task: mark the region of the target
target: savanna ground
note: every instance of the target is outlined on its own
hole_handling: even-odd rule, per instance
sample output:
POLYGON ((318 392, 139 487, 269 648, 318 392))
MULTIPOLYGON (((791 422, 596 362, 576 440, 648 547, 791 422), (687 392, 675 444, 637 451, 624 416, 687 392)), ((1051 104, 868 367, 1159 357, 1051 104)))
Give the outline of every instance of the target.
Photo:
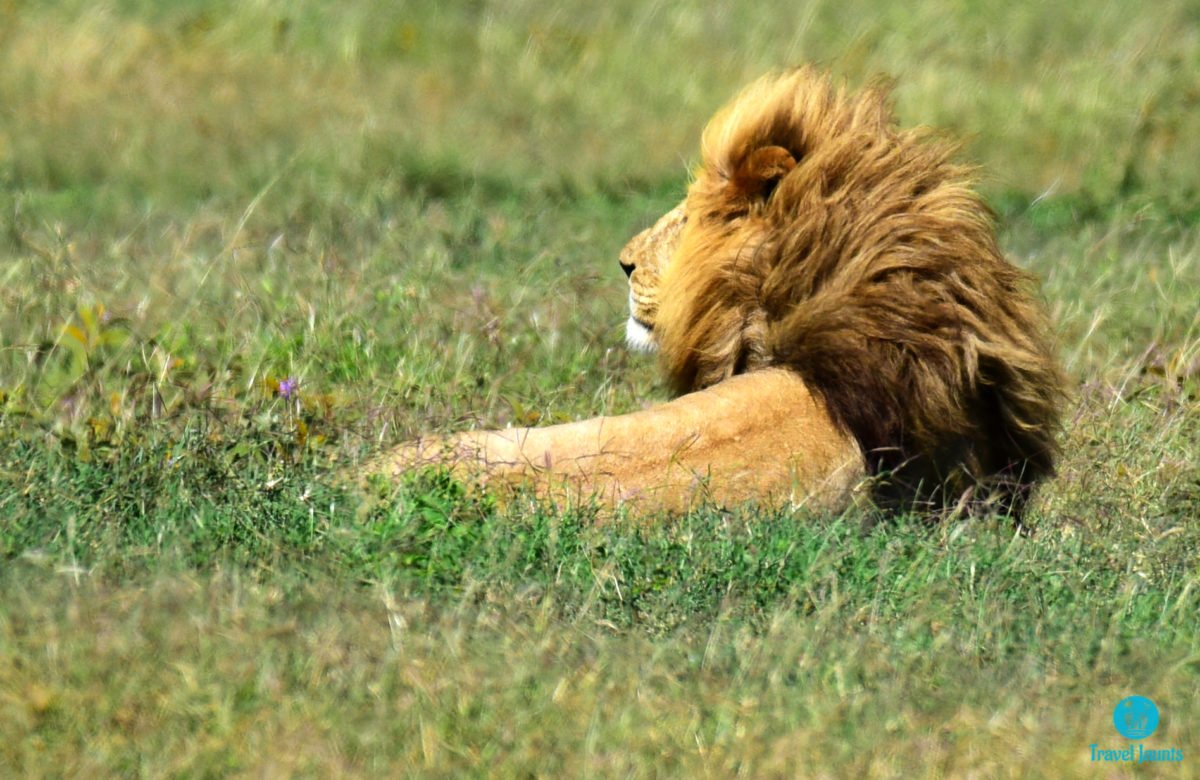
POLYGON ((1155 699, 1163 722, 1145 746, 1185 751, 1165 775, 1200 776, 1200 7, 1194 1, 994 4, 942 1, 683 4, 557 0, 445 3, 5 0, 0 12, 0 764, 11 775, 429 774, 763 776, 1117 776, 1134 767, 1091 764, 1089 746, 1126 747, 1110 722, 1113 704, 1133 692, 1155 699), (858 85, 889 73, 903 122, 945 127, 986 170, 983 192, 999 214, 1006 251, 1040 276, 1075 387, 1060 475, 1039 492, 1025 539, 1003 517, 937 525, 902 517, 865 530, 864 517, 703 510, 664 522, 593 524, 587 510, 560 516, 524 501, 503 510, 432 474, 367 499, 339 487, 333 475, 362 454, 428 430, 545 422, 631 410, 664 396, 651 362, 620 347, 625 292, 615 255, 626 239, 681 197, 703 120, 739 86, 768 69, 808 60, 858 85))

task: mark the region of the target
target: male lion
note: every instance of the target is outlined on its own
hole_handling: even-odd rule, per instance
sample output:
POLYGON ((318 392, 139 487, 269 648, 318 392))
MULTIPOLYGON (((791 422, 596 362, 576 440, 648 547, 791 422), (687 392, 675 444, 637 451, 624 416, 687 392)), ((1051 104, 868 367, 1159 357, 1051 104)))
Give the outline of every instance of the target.
POLYGON ((490 483, 529 484, 541 495, 558 500, 592 496, 607 504, 632 503, 640 510, 683 510, 695 501, 787 503, 837 510, 847 505, 867 476, 870 495, 882 505, 933 509, 988 506, 1019 515, 1033 484, 1052 472, 1064 385, 1030 275, 1005 261, 997 246, 990 212, 971 188, 971 171, 950 162, 954 147, 921 131, 898 129, 882 89, 850 95, 810 68, 759 79, 715 115, 703 133, 701 166, 682 203, 628 243, 619 259, 630 280, 629 345, 657 351, 676 399, 644 411, 544 428, 473 432, 404 445, 367 469, 395 475, 420 463, 449 463, 462 475, 479 475, 490 483))

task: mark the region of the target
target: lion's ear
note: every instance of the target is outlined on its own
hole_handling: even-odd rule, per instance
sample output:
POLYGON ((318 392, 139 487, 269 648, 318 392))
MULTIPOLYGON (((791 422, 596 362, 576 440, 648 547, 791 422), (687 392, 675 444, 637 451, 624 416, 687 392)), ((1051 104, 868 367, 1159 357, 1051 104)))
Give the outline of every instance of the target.
POLYGON ((796 161, 788 150, 780 146, 767 146, 753 150, 740 164, 727 184, 728 194, 734 197, 752 198, 767 197, 782 178, 795 167, 796 161))

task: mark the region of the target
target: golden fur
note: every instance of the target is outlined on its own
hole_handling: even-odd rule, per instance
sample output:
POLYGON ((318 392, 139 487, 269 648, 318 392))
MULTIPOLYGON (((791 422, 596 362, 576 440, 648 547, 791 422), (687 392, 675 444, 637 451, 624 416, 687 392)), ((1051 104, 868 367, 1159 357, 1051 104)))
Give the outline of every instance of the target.
POLYGON ((620 257, 631 283, 629 339, 634 346, 656 348, 677 400, 641 413, 542 429, 472 434, 404 448, 384 459, 383 469, 395 473, 423 460, 459 456, 459 467, 497 481, 531 481, 543 495, 560 495, 563 486, 617 503, 633 492, 652 496, 654 483, 675 484, 658 495, 692 495, 667 473, 685 451, 689 483, 721 489, 720 480, 732 481, 720 499, 818 497, 821 507, 844 507, 858 475, 873 474, 874 497, 884 503, 938 508, 991 499, 1000 509, 1020 513, 1032 485, 1052 472, 1064 385, 1031 277, 1005 260, 997 247, 990 212, 973 191, 970 171, 951 162, 952 146, 921 131, 897 129, 883 91, 874 89, 851 95, 804 67, 753 83, 715 116, 702 135, 702 165, 682 204, 630 242, 620 257), (766 467, 776 459, 788 465, 781 470, 766 467))
POLYGON ((598 500, 603 507, 622 506, 642 514, 685 511, 703 501, 728 506, 752 501, 764 507, 803 506, 816 510, 837 511, 845 508, 866 471, 856 443, 833 422, 796 373, 778 368, 736 378, 636 413, 545 427, 473 432, 422 440, 397 448, 366 468, 365 474, 382 473, 397 476, 421 465, 449 465, 464 479, 482 478, 503 497, 512 489, 532 488, 538 496, 564 506, 598 500))

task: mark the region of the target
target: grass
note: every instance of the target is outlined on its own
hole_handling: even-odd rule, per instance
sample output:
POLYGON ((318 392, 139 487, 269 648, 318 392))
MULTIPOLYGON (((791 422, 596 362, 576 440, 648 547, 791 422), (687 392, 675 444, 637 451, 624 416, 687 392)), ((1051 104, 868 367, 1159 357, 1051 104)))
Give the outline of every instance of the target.
POLYGON ((338 775, 1082 776, 1133 768, 1092 763, 1089 746, 1125 747, 1110 721, 1115 702, 1135 692, 1157 701, 1163 722, 1146 747, 1183 749, 1185 759, 1158 771, 1197 776, 1200 662, 1200 180, 1189 160, 1200 159, 1200 18, 1193 3, 1167 0, 1150 15, 1124 3, 993 8, 944 0, 717 6, 531 0, 513 4, 229 3, 212 0, 9 3, 0 6, 0 763, 16 775, 338 775), (906 517, 869 528, 868 519, 706 508, 681 518, 596 525, 585 509, 559 516, 529 502, 502 509, 431 473, 366 500, 335 485, 333 473, 363 453, 427 430, 538 423, 632 410, 663 395, 653 364, 620 348, 624 286, 614 258, 625 240, 680 197, 703 120, 740 85, 772 67, 818 61, 857 85, 890 73, 903 122, 945 127, 985 169, 984 194, 1001 215, 1001 241, 1013 260, 1039 274, 1076 387, 1060 474, 1036 495, 1028 539, 999 517, 941 526, 906 517))

